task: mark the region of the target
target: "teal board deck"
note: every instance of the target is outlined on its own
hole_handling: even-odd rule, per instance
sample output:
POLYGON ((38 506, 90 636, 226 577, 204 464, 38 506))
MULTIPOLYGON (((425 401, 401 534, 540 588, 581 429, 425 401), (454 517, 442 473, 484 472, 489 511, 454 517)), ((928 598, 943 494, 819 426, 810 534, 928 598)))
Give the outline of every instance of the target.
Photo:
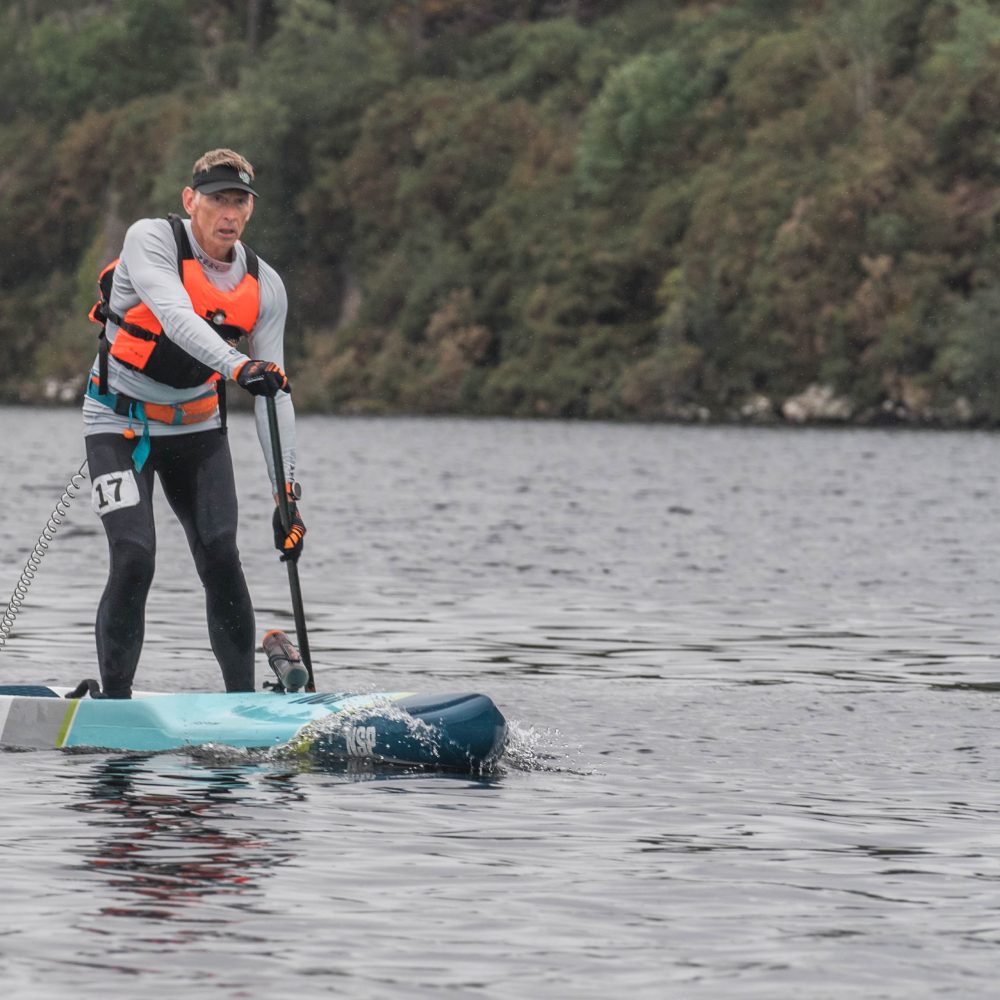
POLYGON ((245 693, 137 694, 132 700, 65 699, 63 689, 23 685, 0 686, 0 746, 32 749, 87 747, 112 750, 159 751, 213 744, 239 748, 267 749, 281 747, 316 758, 361 759, 465 770, 486 766, 501 755, 507 732, 505 719, 488 696, 472 693, 421 695, 406 692, 305 694, 245 693))

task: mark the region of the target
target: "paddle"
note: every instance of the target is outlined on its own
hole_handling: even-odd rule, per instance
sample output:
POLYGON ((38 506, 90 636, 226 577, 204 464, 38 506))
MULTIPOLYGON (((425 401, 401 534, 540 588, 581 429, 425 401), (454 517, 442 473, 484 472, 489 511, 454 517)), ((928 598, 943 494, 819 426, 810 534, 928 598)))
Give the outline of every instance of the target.
MULTIPOLYGON (((308 680, 305 690, 313 693, 316 689, 306 629, 305 616, 296 561, 288 559, 287 564, 291 597, 300 657, 308 672, 308 680)), ((266 397, 267 412, 278 497, 279 514, 283 530, 288 533, 291 525, 287 497, 287 490, 278 425, 275 400, 273 397, 266 397)))

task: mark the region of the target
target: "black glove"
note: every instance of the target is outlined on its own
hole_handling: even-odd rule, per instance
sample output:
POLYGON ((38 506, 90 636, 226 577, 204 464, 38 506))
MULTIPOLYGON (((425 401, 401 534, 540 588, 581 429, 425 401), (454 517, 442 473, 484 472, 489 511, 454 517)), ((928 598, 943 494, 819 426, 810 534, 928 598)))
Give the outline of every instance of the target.
POLYGON ((281 561, 297 561, 301 553, 306 529, 298 508, 292 485, 288 484, 286 488, 287 503, 289 519, 289 531, 285 532, 282 522, 280 505, 276 506, 273 516, 273 526, 275 546, 282 554, 281 561))
POLYGON ((290 385, 283 371, 275 363, 251 359, 241 364, 234 374, 235 379, 239 386, 245 389, 253 395, 272 397, 276 395, 279 390, 290 392, 290 385))

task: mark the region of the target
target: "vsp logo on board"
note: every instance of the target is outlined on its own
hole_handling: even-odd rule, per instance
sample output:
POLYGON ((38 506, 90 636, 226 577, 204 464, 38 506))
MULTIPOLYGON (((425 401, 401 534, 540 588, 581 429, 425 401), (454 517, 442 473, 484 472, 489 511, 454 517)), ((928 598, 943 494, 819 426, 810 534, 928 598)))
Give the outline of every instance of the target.
POLYGON ((345 734, 348 755, 359 757, 369 757, 374 755, 376 744, 376 730, 374 726, 346 727, 345 734))

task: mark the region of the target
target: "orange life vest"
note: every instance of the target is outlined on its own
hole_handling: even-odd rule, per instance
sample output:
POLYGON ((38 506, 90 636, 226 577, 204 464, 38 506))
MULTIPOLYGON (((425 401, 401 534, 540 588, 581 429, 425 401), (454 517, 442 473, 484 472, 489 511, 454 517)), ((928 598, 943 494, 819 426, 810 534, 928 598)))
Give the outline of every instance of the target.
MULTIPOLYGON (((220 380, 220 374, 190 355, 171 340, 150 308, 142 301, 121 316, 110 310, 110 297, 116 259, 102 271, 98 282, 102 297, 90 311, 89 318, 100 325, 100 392, 107 392, 107 355, 159 382, 178 388, 188 388, 220 380), (119 328, 114 340, 110 345, 105 335, 105 325, 110 320, 119 328)), ((259 264, 256 254, 244 244, 247 272, 235 289, 226 292, 209 281, 194 254, 183 222, 174 214, 169 217, 178 249, 178 273, 196 313, 210 323, 220 337, 235 346, 243 336, 249 335, 257 321, 260 307, 259 264)))

